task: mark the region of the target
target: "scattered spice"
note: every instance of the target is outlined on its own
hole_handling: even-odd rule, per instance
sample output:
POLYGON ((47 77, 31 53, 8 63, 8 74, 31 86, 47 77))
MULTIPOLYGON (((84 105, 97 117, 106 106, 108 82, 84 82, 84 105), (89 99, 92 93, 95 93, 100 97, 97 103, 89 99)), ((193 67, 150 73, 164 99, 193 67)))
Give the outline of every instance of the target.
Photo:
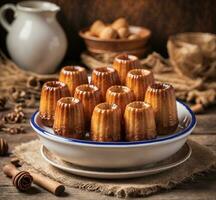
POLYGON ((10 161, 11 163, 12 164, 16 167, 21 167, 20 160, 16 157, 11 157, 10 161))
POLYGON ((26 132, 24 128, 21 126, 17 126, 19 127, 7 127, 0 129, 2 131, 9 134, 13 135, 18 134, 22 134, 26 132))
POLYGON ((7 98, 5 97, 0 97, 0 111, 1 111, 5 109, 6 101, 7 103, 7 98))
POLYGON ((3 118, 3 121, 6 123, 12 124, 17 123, 21 123, 25 122, 26 117, 25 116, 25 112, 24 114, 23 108, 21 104, 17 104, 12 112, 7 113, 3 118))
POLYGON ((4 156, 7 155, 9 147, 8 144, 6 140, 2 138, 0 138, 0 156, 4 156))
POLYGON ((2 131, 9 134, 13 135, 16 134, 20 134, 25 133, 25 129, 20 125, 13 125, 13 127, 9 126, 11 124, 15 124, 22 123, 26 121, 26 118, 25 113, 24 113, 22 104, 16 104, 13 111, 5 114, 1 120, 0 121, 0 131, 2 131))
POLYGON ((3 120, 1 120, 0 123, 0 130, 4 128, 5 128, 5 124, 3 120))
POLYGON ((30 99, 27 99, 25 103, 26 107, 30 108, 34 108, 35 106, 37 101, 36 100, 34 95, 31 95, 30 99))
POLYGON ((36 90, 40 90, 41 88, 42 87, 40 82, 37 77, 34 76, 30 76, 27 80, 26 86, 28 86, 26 87, 32 89, 36 90))

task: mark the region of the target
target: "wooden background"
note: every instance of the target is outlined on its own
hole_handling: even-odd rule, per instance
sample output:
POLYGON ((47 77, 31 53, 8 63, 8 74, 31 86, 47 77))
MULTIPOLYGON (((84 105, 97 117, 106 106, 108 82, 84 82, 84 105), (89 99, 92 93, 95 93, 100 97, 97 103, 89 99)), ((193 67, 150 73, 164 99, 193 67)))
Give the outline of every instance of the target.
MULTIPOLYGON (((60 6, 62 10, 58 17, 67 35, 69 43, 69 46, 66 58, 71 60, 75 58, 78 59, 80 52, 84 49, 84 45, 81 39, 79 38, 77 33, 80 29, 90 25, 95 20, 99 18, 107 22, 110 22, 119 17, 124 16, 127 18, 130 24, 146 26, 151 29, 153 33, 152 42, 153 49, 160 52, 164 55, 166 55, 166 42, 169 35, 181 32, 195 31, 216 33, 216 0, 50 0, 60 6)), ((0 46, 5 52, 5 39, 6 33, 1 26, 0 31, 0 46)), ((0 6, 6 3, 16 3, 21 0, 0 0, 0 6)))
MULTIPOLYGON (((193 178, 193 181, 188 181, 179 185, 174 189, 161 192, 155 195, 143 199, 145 200, 208 200, 216 200, 216 171, 212 171, 204 175, 198 176, 193 178)), ((196 115, 197 119, 197 125, 190 137, 192 139, 199 143, 208 147, 216 153, 216 128, 215 124, 216 118, 216 107, 212 107, 208 112, 202 115, 196 115)), ((0 200, 50 200, 54 199, 55 200, 59 199, 43 189, 35 186, 29 191, 25 193, 20 192, 12 185, 12 181, 3 174, 2 170, 0 170, 0 200)), ((77 189, 66 187, 66 192, 62 200, 123 200, 120 198, 115 198, 101 195, 100 193, 89 192, 77 189)), ((0 133, 0 137, 2 137, 7 140, 10 145, 10 152, 17 145, 38 138, 34 131, 30 127, 29 123, 24 125, 29 127, 26 134, 22 134, 12 135, 4 133, 0 133)), ((2 169, 3 165, 11 161, 9 157, 0 157, 0 169, 2 169)), ((28 120, 33 110, 24 110, 27 114, 28 120)), ((142 198, 131 199, 134 200, 143 200, 142 198)))

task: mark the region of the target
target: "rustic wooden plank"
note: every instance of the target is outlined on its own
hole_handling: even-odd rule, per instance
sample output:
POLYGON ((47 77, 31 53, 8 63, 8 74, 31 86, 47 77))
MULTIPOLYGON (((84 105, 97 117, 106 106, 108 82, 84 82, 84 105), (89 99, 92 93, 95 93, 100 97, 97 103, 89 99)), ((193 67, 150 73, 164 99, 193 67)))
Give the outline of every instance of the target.
MULTIPOLYGON (((216 199, 216 171, 206 176, 196 178, 194 183, 185 183, 178 186, 174 189, 170 191, 164 191, 160 193, 147 198, 147 199, 154 200, 158 199, 159 200, 171 199, 176 200, 184 199, 188 200, 197 199, 216 199)), ((42 189, 36 186, 28 193, 20 193, 13 187, 10 179, 4 176, 2 171, 0 171, 0 200, 20 200, 25 198, 35 200, 40 198, 41 200, 50 199, 58 199, 56 197, 42 189)), ((214 114, 214 109, 205 115, 197 115, 198 123, 197 127, 194 131, 193 135, 190 136, 190 138, 200 143, 201 144, 206 145, 216 152, 216 134, 214 122, 215 120, 216 114, 214 114)), ((67 193, 65 195, 64 199, 81 199, 85 200, 90 199, 90 200, 97 199, 103 200, 108 199, 114 199, 116 198, 104 196, 100 194, 91 192, 83 191, 71 188, 66 188, 67 193)), ((37 135, 29 128, 26 134, 14 135, 12 136, 8 134, 0 133, 0 137, 6 138, 10 145, 10 152, 14 146, 37 138, 37 135)), ((0 162, 0 169, 5 163, 9 162, 9 157, 1 157, 0 162)))
MULTIPOLYGON (((195 130, 194 128, 193 134, 201 134, 212 135, 216 135, 216 114, 209 114, 207 115, 198 115, 196 116, 197 120, 197 124, 195 130)), ((214 112, 216 113, 216 111, 214 112)))
POLYGON ((189 138, 199 143, 200 144, 208 146, 208 145, 212 145, 212 146, 216 145, 216 135, 191 135, 189 138))
MULTIPOLYGON (((155 200, 163 200, 168 199, 177 200, 184 199, 188 200, 197 199, 215 199, 216 195, 216 175, 211 175, 204 177, 197 178, 193 183, 186 183, 182 184, 171 191, 164 191, 158 194, 149 197, 146 199, 155 200)), ((57 199, 56 197, 42 189, 37 187, 35 187, 28 193, 21 193, 16 190, 13 186, 6 186, 0 188, 1 193, 0 194, 0 199, 3 200, 9 199, 12 200, 17 200, 27 198, 32 200, 40 198, 41 200, 46 199, 57 199)), ((78 199, 87 200, 87 199, 91 200, 98 199, 102 200, 109 199, 111 200, 116 198, 101 195, 101 194, 83 191, 71 188, 66 188, 67 193, 65 195, 64 199, 78 199)), ((135 198, 135 200, 137 200, 140 198, 135 198)))
MULTIPOLYGON (((199 177, 195 183, 186 183, 179 186, 175 189, 170 191, 165 191, 161 193, 152 196, 147 199, 157 200, 155 199, 162 200, 168 199, 179 200, 183 198, 188 200, 195 199, 212 199, 212 197, 216 196, 216 174, 212 172, 210 176, 204 177, 199 177)), ((47 199, 54 198, 54 196, 48 193, 44 190, 40 188, 35 188, 28 194, 21 193, 16 190, 11 184, 11 180, 7 178, 0 171, 0 199, 2 200, 6 199, 15 200, 26 198, 34 200, 39 198, 43 200, 43 199, 47 199)), ((89 199, 98 199, 102 200, 109 199, 113 199, 115 198, 105 196, 95 193, 91 193, 71 188, 67 188, 67 193, 64 199, 84 199, 82 200, 89 199)), ((22 141, 27 141, 37 137, 33 132, 29 134, 19 135, 14 135, 12 138, 10 135, 4 134, 3 137, 8 139, 9 143, 14 145, 18 144, 22 141)), ((216 150, 216 136, 204 136, 196 135, 191 137, 202 144, 212 144, 211 148, 216 150)), ((0 169, 4 163, 8 162, 9 158, 5 157, 0 160, 0 169)))

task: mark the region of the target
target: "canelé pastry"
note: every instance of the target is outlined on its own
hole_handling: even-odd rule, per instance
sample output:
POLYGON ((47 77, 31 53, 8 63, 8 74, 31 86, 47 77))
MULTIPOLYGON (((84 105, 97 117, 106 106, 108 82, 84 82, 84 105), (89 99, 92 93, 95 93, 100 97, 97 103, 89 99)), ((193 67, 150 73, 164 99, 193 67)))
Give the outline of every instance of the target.
POLYGON ((113 86, 108 89, 106 95, 106 102, 111 103, 117 104, 121 109, 122 114, 124 114, 124 112, 126 105, 133 101, 134 101, 135 98, 132 90, 129 88, 125 86, 115 85, 117 86, 113 86))
POLYGON ((93 70, 92 74, 91 83, 99 88, 101 92, 102 96, 102 101, 105 101, 106 97, 106 92, 108 88, 114 85, 118 85, 120 83, 117 71, 114 69, 110 67, 100 67, 102 68, 98 68, 94 70, 93 70))
POLYGON ((94 109, 91 121, 91 139, 95 141, 106 142, 117 141, 121 140, 121 111, 119 107, 115 104, 111 104, 104 102, 105 103, 98 104, 94 109))
POLYGON ((72 97, 74 94, 75 88, 80 85, 83 84, 87 84, 88 82, 87 72, 86 72, 85 68, 78 66, 67 66, 63 67, 60 73, 60 75, 59 80, 67 84, 69 90, 72 97))
POLYGON ((65 97, 58 100, 55 113, 54 123, 53 127, 54 131, 57 135, 60 135, 65 137, 72 138, 80 139, 83 137, 85 128, 84 111, 83 105, 82 104, 80 100, 73 97, 65 97))
POLYGON ((162 83, 156 83, 150 86, 149 86, 146 92, 145 97, 145 102, 149 103, 152 107, 154 111, 156 120, 157 133, 161 135, 173 133, 176 129, 178 125, 178 120, 176 102, 175 94, 174 89, 170 84, 162 83))
POLYGON ((41 118, 44 125, 51 127, 53 126, 54 115, 57 103, 57 102, 60 98, 70 96, 70 94, 67 86, 65 83, 58 81, 49 81, 44 84, 42 88, 41 95, 40 103, 39 114, 40 118, 41 118))
POLYGON ((74 97, 78 99, 82 102, 84 108, 85 120, 86 125, 86 129, 89 130, 91 122, 91 117, 95 106, 101 102, 101 95, 100 91, 96 86, 92 85, 85 84, 77 87, 75 91, 74 97))
POLYGON ((154 83, 154 79, 153 74, 151 71, 143 69, 133 69, 135 70, 130 70, 127 75, 126 82, 126 86, 132 89, 134 93, 136 101, 144 101, 145 93, 147 89, 148 86, 154 83))
POLYGON ((125 85, 126 81, 126 77, 128 72, 133 69, 140 68, 141 68, 141 65, 139 60, 136 56, 124 54, 118 55, 120 56, 115 57, 113 64, 113 68, 117 70, 120 80, 122 85, 125 85))
POLYGON ((127 141, 136 141, 141 140, 154 138, 156 135, 156 126, 155 121, 154 112, 151 106, 148 104, 142 101, 134 101, 126 106, 125 113, 124 113, 125 133, 125 137, 127 141))

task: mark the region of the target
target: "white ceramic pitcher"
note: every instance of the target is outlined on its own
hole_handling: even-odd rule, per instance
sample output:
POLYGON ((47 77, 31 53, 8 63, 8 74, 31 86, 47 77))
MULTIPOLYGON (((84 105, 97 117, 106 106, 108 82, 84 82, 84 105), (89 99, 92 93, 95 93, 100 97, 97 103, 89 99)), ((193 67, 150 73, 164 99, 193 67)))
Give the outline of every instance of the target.
POLYGON ((3 26, 8 32, 6 42, 9 53, 13 60, 22 68, 33 71, 39 73, 53 73, 56 69, 57 65, 60 63, 64 56, 67 48, 67 42, 65 34, 59 23, 57 22, 56 17, 56 13, 61 9, 56 5, 50 2, 32 1, 24 1, 17 4, 16 6, 12 4, 6 4, 0 8, 0 21, 3 26), (5 18, 5 12, 9 9, 13 10, 15 19, 10 25, 5 18))

